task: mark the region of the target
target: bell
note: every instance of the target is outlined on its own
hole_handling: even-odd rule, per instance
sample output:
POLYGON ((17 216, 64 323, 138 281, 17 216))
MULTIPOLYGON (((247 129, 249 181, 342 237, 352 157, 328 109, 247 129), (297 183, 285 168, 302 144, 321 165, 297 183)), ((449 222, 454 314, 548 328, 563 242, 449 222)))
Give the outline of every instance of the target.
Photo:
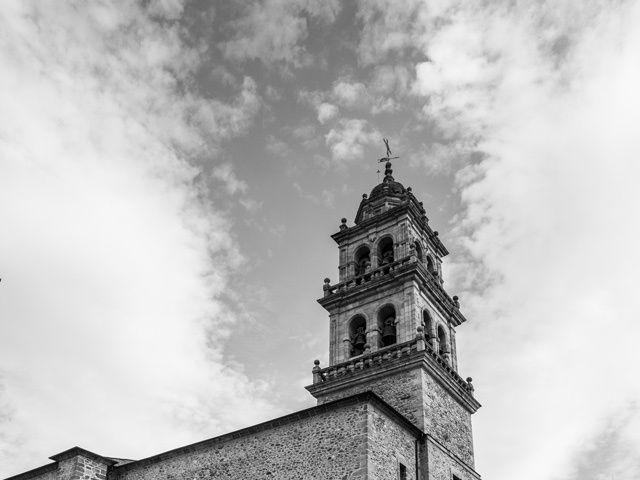
POLYGON ((355 338, 353 342, 355 349, 360 350, 364 350, 364 346, 366 343, 366 337, 364 333, 360 332, 358 332, 355 336, 355 338))
POLYGON ((390 345, 396 342, 396 331, 394 323, 394 319, 386 321, 383 328, 382 333, 382 341, 385 346, 390 345))

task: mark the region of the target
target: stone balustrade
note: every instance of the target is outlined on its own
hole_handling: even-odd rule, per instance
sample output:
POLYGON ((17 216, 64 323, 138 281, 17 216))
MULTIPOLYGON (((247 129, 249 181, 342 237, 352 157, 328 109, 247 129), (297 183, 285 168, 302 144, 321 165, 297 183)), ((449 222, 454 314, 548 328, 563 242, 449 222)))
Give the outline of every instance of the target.
POLYGON ((449 310, 458 310, 460 306, 457 296, 450 297, 444 289, 441 284, 440 278, 435 274, 429 271, 422 263, 418 262, 415 256, 411 255, 372 270, 362 275, 354 277, 342 282, 331 285, 329 278, 325 278, 323 288, 325 298, 337 293, 345 292, 370 283, 388 275, 392 275, 410 266, 413 266, 422 272, 426 281, 429 286, 444 302, 449 310))
POLYGON ((376 368, 407 357, 422 355, 431 357, 436 364, 447 373, 450 378, 463 389, 473 395, 473 388, 470 377, 465 381, 451 366, 448 361, 436 352, 425 340, 421 326, 416 337, 409 341, 385 347, 353 357, 346 361, 329 367, 320 368, 318 359, 314 363, 313 371, 313 384, 327 382, 368 369, 376 368))
POLYGON ((325 297, 329 296, 335 293, 343 292, 367 283, 386 275, 392 274, 400 268, 411 262, 411 257, 407 255, 407 257, 379 267, 359 276, 351 278, 345 281, 332 285, 325 278, 325 283, 323 288, 325 297))

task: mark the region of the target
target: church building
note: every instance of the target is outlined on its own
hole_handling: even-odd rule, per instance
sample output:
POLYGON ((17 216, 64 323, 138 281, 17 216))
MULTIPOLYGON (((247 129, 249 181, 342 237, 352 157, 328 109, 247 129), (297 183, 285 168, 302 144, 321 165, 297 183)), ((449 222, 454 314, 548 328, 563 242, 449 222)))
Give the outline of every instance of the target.
POLYGON ((329 364, 323 367, 317 359, 312 369, 312 383, 305 388, 317 399, 317 406, 217 437, 138 460, 111 458, 76 447, 49 457, 54 462, 6 480, 267 480, 475 480, 481 478, 474 468, 471 416, 479 407, 470 378, 464 380, 458 373, 455 329, 465 321, 456 296, 450 297, 443 287, 442 259, 449 253, 429 223, 423 205, 410 190, 395 180, 387 157, 384 180, 362 199, 351 227, 343 217, 339 230, 331 236, 338 246, 339 276, 337 284, 325 278, 320 303, 329 315, 329 364))

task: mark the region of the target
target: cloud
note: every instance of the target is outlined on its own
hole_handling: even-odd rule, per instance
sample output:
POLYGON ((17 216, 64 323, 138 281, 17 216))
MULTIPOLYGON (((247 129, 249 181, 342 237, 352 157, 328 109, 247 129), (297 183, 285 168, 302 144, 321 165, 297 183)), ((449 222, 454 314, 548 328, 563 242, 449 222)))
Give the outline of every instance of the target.
MULTIPOLYGON (((242 135, 251 124, 259 104, 254 81, 247 77, 235 97, 229 101, 201 96, 185 86, 199 67, 199 53, 184 41, 178 18, 182 3, 157 1, 146 8, 137 5, 66 4, 16 1, 5 4, 0 24, 0 109, 0 211, 6 231, 0 238, 3 268, 0 301, 3 318, 0 337, 0 477, 42 464, 48 456, 76 444, 108 454, 138 457, 253 422, 277 412, 264 398, 265 384, 251 382, 242 370, 226 364, 220 348, 237 314, 224 303, 222 295, 229 290, 228 277, 244 261, 231 236, 232 224, 209 199, 210 193, 196 161, 220 148, 219 141, 242 135)), ((228 191, 242 192, 246 187, 227 164, 213 170, 228 191)))
POLYGON ((291 148, 284 142, 278 139, 272 135, 269 135, 266 140, 267 141, 266 148, 268 152, 277 157, 283 157, 289 155, 291 152, 291 148))
POLYGON ((423 34, 429 27, 429 21, 437 9, 442 7, 438 2, 430 2, 428 5, 419 0, 411 0, 403 2, 395 2, 391 0, 374 0, 359 3, 357 14, 358 20, 364 24, 357 51, 361 62, 366 65, 385 63, 393 53, 395 60, 404 58, 405 51, 414 49, 423 45, 420 41, 423 34))
POLYGON ((402 97, 408 92, 411 78, 411 74, 408 68, 403 65, 380 65, 375 67, 372 78, 369 85, 369 89, 375 93, 387 96, 392 95, 402 97))
POLYGON ((339 111, 338 107, 332 104, 326 102, 322 102, 317 105, 317 116, 318 120, 321 124, 325 124, 336 117, 339 111))
POLYGON ((300 197, 313 203, 318 205, 322 205, 328 208, 334 207, 335 203, 335 197, 336 193, 333 191, 328 189, 324 189, 318 194, 311 193, 307 191, 296 182, 292 183, 294 188, 300 197))
POLYGON ((371 127, 366 120, 358 119, 342 119, 329 132, 325 137, 326 143, 330 148, 332 155, 332 160, 334 165, 341 165, 361 159, 364 154, 364 147, 369 144, 375 143, 381 137, 380 133, 371 127))
POLYGON ((599 430, 591 437, 585 440, 573 458, 573 467, 568 480, 606 480, 612 478, 623 480, 635 480, 640 473, 640 454, 637 449, 640 439, 640 418, 637 405, 632 404, 608 416, 599 430))
POLYGON ((228 194, 233 195, 239 192, 242 193, 246 192, 247 188, 246 182, 238 179, 233 169, 233 166, 227 162, 219 165, 215 166, 212 172, 212 177, 217 180, 222 181, 228 194))
POLYGON ((354 109, 365 109, 370 104, 371 100, 364 84, 357 82, 339 81, 334 86, 332 92, 336 102, 343 108, 354 109))
POLYGON ((311 58, 304 45, 306 39, 308 35, 308 22, 310 18, 316 20, 329 23, 333 21, 340 8, 340 4, 335 0, 320 3, 307 1, 268 0, 263 2, 256 1, 249 5, 243 15, 235 22, 236 36, 221 46, 227 58, 238 61, 249 60, 259 60, 268 66, 274 63, 294 67, 301 67, 310 63, 311 58))
POLYGON ((316 109, 318 121, 322 124, 324 124, 334 119, 338 114, 339 110, 337 106, 327 101, 330 92, 313 91, 303 90, 299 94, 299 100, 304 103, 311 105, 316 109))
MULTIPOLYGON (((467 165, 456 175, 465 209, 453 223, 459 249, 466 249, 468 260, 450 268, 454 284, 466 289, 464 308, 474 322, 460 339, 461 368, 479 379, 476 391, 485 406, 476 423, 476 431, 483 431, 477 454, 479 471, 495 478, 568 478, 577 468, 568 454, 601 431, 598 419, 640 396, 638 386, 620 366, 638 362, 633 339, 640 335, 635 319, 640 313, 640 302, 636 301, 634 272, 640 268, 640 258, 634 244, 640 224, 632 206, 640 204, 636 186, 639 173, 640 142, 635 130, 640 120, 640 96, 635 86, 640 80, 640 63, 636 54, 640 46, 640 7, 631 3, 573 3, 569 11, 581 12, 574 17, 559 15, 553 5, 454 6, 448 20, 418 39, 430 61, 417 63, 414 94, 423 101, 423 111, 443 138, 439 153, 464 151, 481 160, 467 165), (482 378, 494 380, 483 386, 482 378)), ((620 471, 613 463, 603 463, 591 478, 618 478, 620 471)), ((611 448, 618 452, 632 451, 633 435, 618 436, 611 448)), ((636 465, 620 478, 637 478, 636 465)))

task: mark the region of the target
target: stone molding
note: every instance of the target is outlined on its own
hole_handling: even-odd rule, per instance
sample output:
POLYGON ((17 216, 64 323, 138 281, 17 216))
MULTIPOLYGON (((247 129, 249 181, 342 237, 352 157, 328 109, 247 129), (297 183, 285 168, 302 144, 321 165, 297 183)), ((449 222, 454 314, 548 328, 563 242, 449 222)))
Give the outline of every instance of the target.
POLYGON ((314 368, 314 379, 320 379, 305 388, 316 398, 347 388, 365 384, 375 379, 415 368, 423 368, 469 412, 474 413, 482 406, 466 388, 466 382, 428 346, 424 345, 424 350, 419 350, 415 347, 418 341, 414 340, 390 346, 372 353, 359 356, 342 363, 317 370, 314 368), (396 352, 396 356, 391 355, 396 352))
POLYGON ((379 289, 387 284, 391 284, 413 278, 429 294, 434 305, 446 319, 450 319, 454 326, 458 326, 466 321, 465 316, 460 312, 459 305, 456 300, 448 295, 440 283, 438 278, 431 274, 423 264, 407 256, 385 266, 377 268, 363 275, 332 285, 325 281, 324 288, 324 296, 316 301, 327 310, 342 304, 348 304, 354 302, 356 297, 365 297, 376 294, 379 289))

